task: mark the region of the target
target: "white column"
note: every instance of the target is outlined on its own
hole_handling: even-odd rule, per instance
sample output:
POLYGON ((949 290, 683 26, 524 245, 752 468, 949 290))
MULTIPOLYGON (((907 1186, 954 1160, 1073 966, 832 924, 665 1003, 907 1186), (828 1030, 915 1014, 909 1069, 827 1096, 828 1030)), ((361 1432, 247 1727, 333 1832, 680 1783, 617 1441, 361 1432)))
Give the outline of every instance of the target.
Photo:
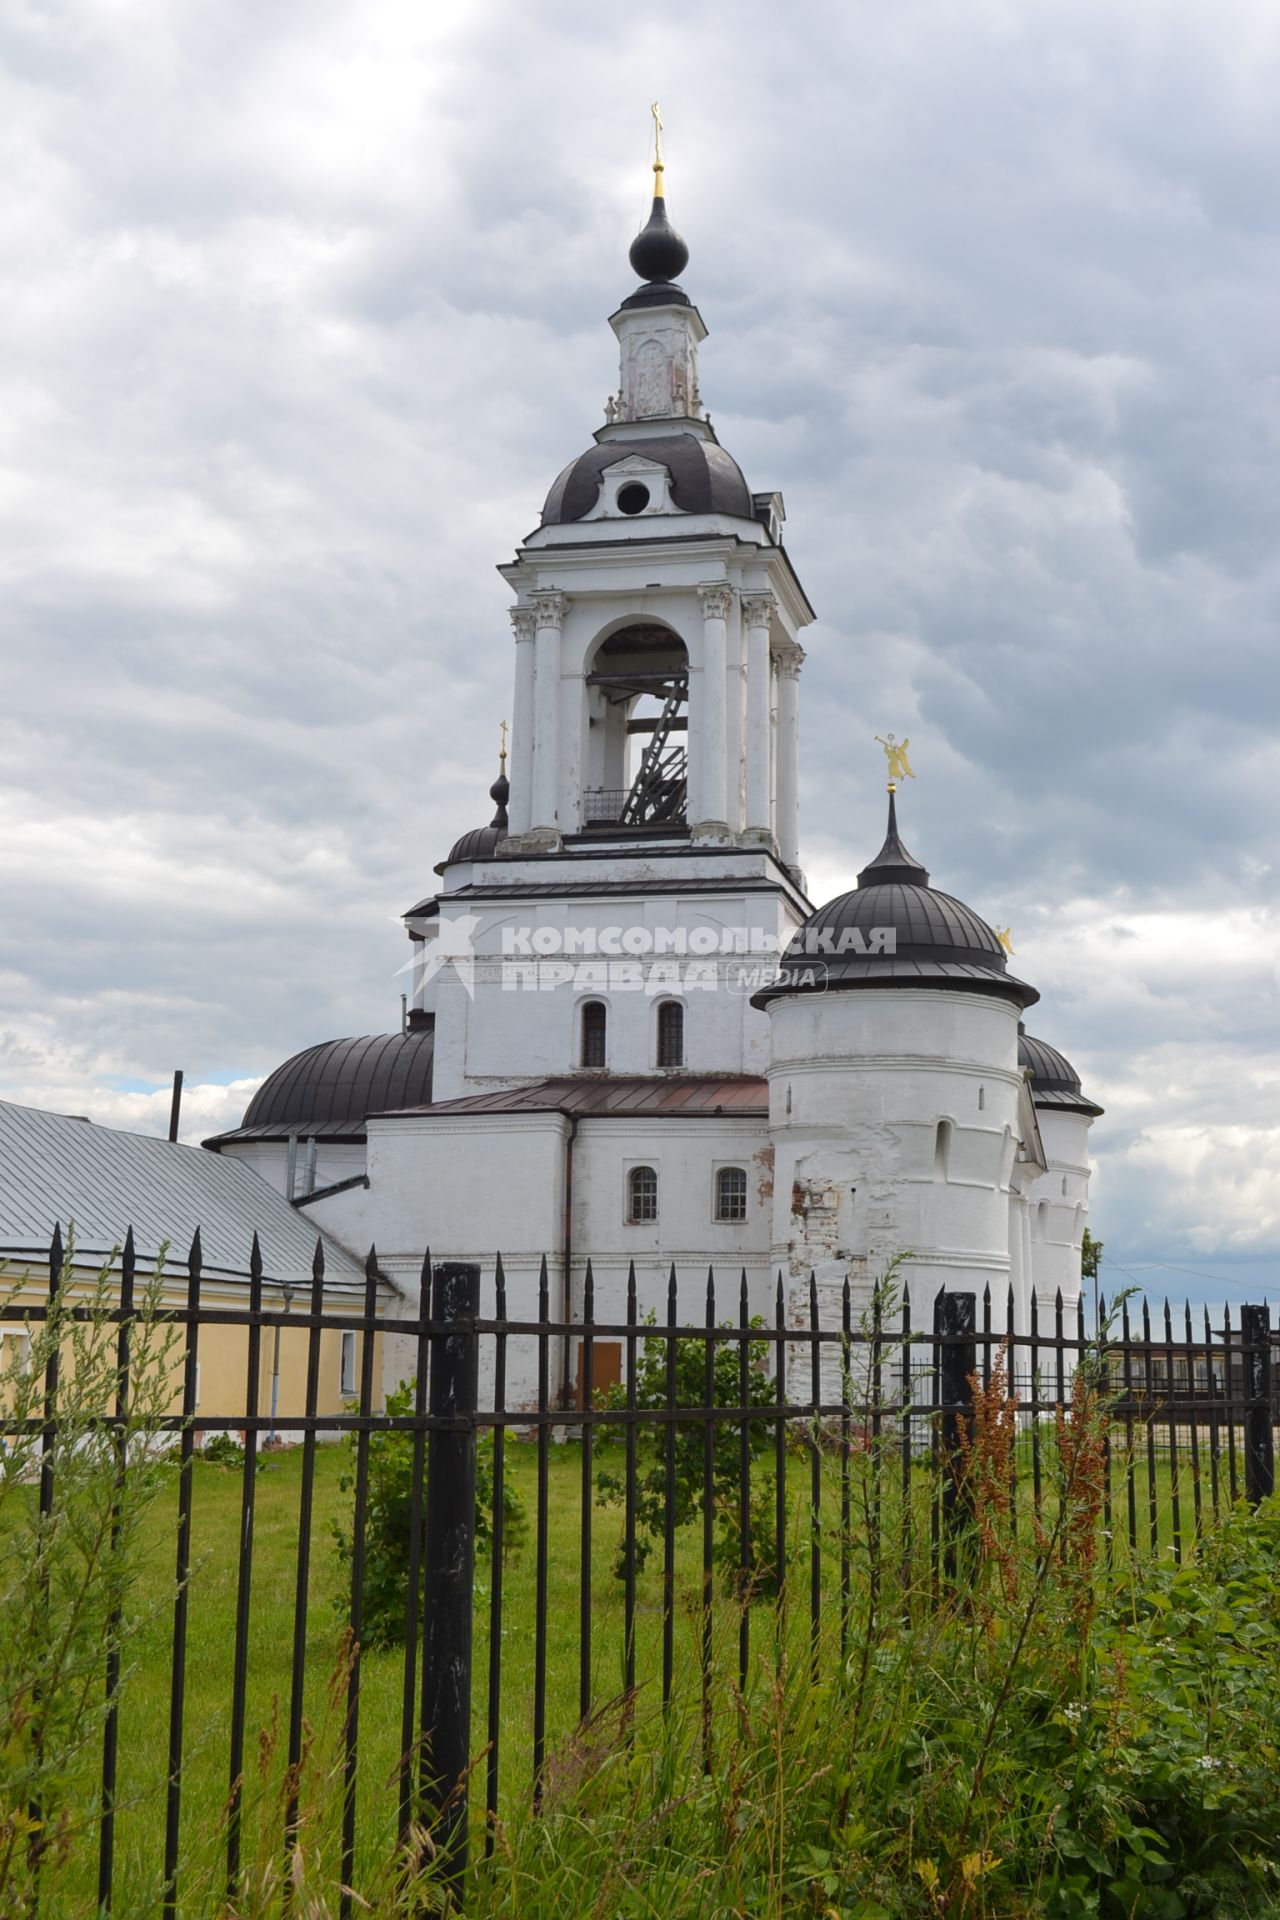
POLYGON ((696 825, 727 828, 726 725, 726 664, 727 644, 726 623, 733 593, 727 585, 716 584, 698 588, 703 612, 701 763, 700 769, 691 769, 697 778, 700 801, 696 825))
POLYGON ((773 594, 766 593, 744 596, 742 602, 747 644, 747 703, 745 753, 746 771, 746 829, 749 834, 771 840, 771 759, 770 720, 771 700, 769 634, 773 594))
POLYGON ((733 610, 730 606, 726 629, 726 820, 730 833, 735 837, 741 834, 744 823, 745 694, 745 637, 741 620, 733 618, 733 610))
POLYGON ((552 590, 534 595, 535 653, 532 829, 557 831, 560 769, 559 743, 561 648, 561 626, 566 596, 552 590))
POLYGON ((798 867, 799 819, 798 766, 799 756, 798 721, 798 677, 803 656, 798 648, 781 656, 778 662, 777 775, 777 837, 779 858, 783 866, 790 868, 798 867))
POLYGON ((425 942, 420 934, 413 933, 409 935, 412 945, 412 990, 410 1000, 411 1011, 423 1012, 425 1001, 425 967, 426 949, 425 942))
POLYGON ((509 830, 513 836, 527 832, 532 824, 532 799, 534 716, 534 614, 532 608, 518 607, 510 611, 516 646, 511 765, 511 791, 508 808, 509 830))

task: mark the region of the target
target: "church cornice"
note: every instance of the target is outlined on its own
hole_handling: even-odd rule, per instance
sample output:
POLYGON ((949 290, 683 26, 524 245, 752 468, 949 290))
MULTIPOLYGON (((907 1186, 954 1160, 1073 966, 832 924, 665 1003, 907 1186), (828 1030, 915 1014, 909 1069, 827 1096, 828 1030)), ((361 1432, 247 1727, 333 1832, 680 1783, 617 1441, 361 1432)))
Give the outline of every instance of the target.
MULTIPOLYGON (((560 529, 539 529, 520 545, 511 561, 498 565, 497 570, 516 594, 531 594, 542 573, 565 559, 573 562, 575 574, 583 567, 650 566, 655 551, 672 551, 683 559, 715 561, 733 555, 768 573, 767 582, 757 578, 740 582, 743 593, 772 590, 795 628, 810 625, 817 617, 784 546, 769 541, 762 527, 760 540, 748 539, 728 524, 705 524, 689 532, 652 535, 639 533, 620 535, 615 521, 576 522, 572 539, 548 538, 560 529), (601 535, 582 538, 584 528, 601 528, 601 535)), ((685 582, 672 582, 671 588, 684 588, 685 582)), ((655 591, 671 590, 664 582, 655 591)))

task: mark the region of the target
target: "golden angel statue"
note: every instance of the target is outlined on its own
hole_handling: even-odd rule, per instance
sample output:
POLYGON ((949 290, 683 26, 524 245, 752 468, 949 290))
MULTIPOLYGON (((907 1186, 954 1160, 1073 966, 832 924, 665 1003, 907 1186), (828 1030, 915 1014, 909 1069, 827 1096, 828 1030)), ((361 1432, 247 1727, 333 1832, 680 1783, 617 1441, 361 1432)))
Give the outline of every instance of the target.
POLYGON ((900 742, 896 740, 894 733, 890 732, 886 739, 878 735, 874 737, 882 747, 886 755, 889 779, 893 781, 915 776, 908 759, 909 737, 904 737, 900 742))
POLYGON ((1013 956, 1015 952, 1011 938, 1011 931, 1009 927, 1002 928, 995 928, 996 935, 1003 949, 1009 956, 1013 956))

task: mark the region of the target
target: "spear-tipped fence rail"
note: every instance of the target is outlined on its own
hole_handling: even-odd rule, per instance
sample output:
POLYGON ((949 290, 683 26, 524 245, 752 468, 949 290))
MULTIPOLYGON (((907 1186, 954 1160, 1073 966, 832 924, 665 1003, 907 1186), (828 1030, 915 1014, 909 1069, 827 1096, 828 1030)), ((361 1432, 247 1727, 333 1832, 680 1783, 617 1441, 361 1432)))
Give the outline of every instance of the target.
MULTIPOLYGON (((621 1322, 597 1319, 590 1261, 576 1320, 553 1320, 544 1258, 531 1319, 512 1316, 501 1257, 486 1283, 478 1265, 424 1261, 417 1314, 379 1314, 377 1254, 370 1250, 360 1304, 327 1305, 323 1246, 318 1242, 306 1309, 263 1305, 268 1279, 255 1235, 243 1305, 212 1304, 203 1294, 199 1233, 186 1261, 185 1305, 165 1304, 156 1316, 181 1332, 181 1403, 149 1426, 176 1448, 178 1465, 162 1893, 164 1920, 182 1911, 180 1837, 190 1729, 185 1724, 195 1458, 202 1438, 226 1431, 244 1439, 234 1629, 229 1655, 225 1884, 232 1901, 241 1882, 256 1485, 261 1445, 271 1433, 302 1445, 286 1726, 291 1782, 303 1753, 316 1452, 320 1440, 354 1435, 353 1516, 341 1807, 341 1914, 355 1911, 363 1587, 372 1436, 400 1431, 411 1438, 411 1490, 398 1765, 388 1797, 386 1843, 404 1845, 425 1828, 461 1903, 472 1817, 470 1782, 483 1782, 485 1852, 492 1850, 503 1776, 504 1496, 511 1439, 532 1443, 535 1516, 533 1646, 527 1781, 534 1809, 542 1804, 548 1760, 551 1445, 563 1438, 581 1447, 576 1580, 578 1712, 584 1722, 601 1703, 593 1567, 598 1559, 595 1451, 614 1439, 622 1452, 621 1540, 623 1727, 637 1687, 639 1448, 663 1464, 656 1676, 664 1709, 676 1691, 678 1438, 701 1433, 699 1682, 705 1720, 714 1688, 718 1429, 736 1437, 736 1574, 730 1582, 738 1683, 747 1685, 754 1633, 778 1631, 760 1612, 806 1611, 813 1672, 818 1673, 826 1614, 846 1649, 855 1565, 875 1592, 892 1576, 918 1601, 957 1577, 956 1532, 965 1523, 961 1463, 975 1389, 988 1389, 1000 1354, 1017 1410, 1012 1510, 1038 1518, 1055 1496, 1048 1463, 1054 1422, 1085 1362, 1109 1404, 1102 1517, 1108 1565, 1124 1545, 1135 1559, 1166 1544, 1179 1559, 1239 1496, 1255 1504, 1273 1491, 1278 1369, 1269 1309, 1251 1305, 1211 1322, 1122 1300, 1117 1323, 1100 1304, 1101 1330, 1086 1331, 1084 1304, 1031 1300, 1023 1318, 1010 1292, 997 1313, 990 1294, 940 1293, 922 1330, 905 1287, 856 1309, 850 1288, 775 1287, 770 1314, 752 1314, 746 1272, 725 1283, 666 1275, 662 1320, 643 1317, 633 1263, 621 1322), (472 1694, 477 1561, 475 1493, 477 1438, 493 1432, 493 1502, 484 1570, 489 1585, 484 1699, 472 1694), (262 1334, 279 1329, 307 1342, 303 1413, 261 1412, 262 1334), (244 1387, 233 1406, 196 1405, 200 1337, 228 1327, 246 1333, 244 1387), (327 1331, 362 1336, 357 1393, 339 1412, 319 1410, 320 1341, 327 1331), (371 1334, 408 1337, 417 1379, 411 1413, 385 1413, 371 1334), (638 1404, 637 1379, 644 1343, 662 1356, 665 1390, 657 1404, 638 1404), (552 1355, 578 1342, 579 1402, 552 1389, 552 1355), (680 1401, 679 1350, 691 1341, 701 1349, 699 1405, 680 1401), (604 1342, 618 1346, 622 1380, 609 1395, 598 1394, 592 1370, 604 1342), (532 1395, 508 1404, 512 1343, 528 1361, 532 1395), (734 1404, 717 1403, 715 1358, 736 1349, 734 1404), (762 1349, 771 1386, 758 1392, 762 1349), (752 1498, 765 1491, 767 1521, 752 1498)), ((97 1873, 99 1913, 112 1912, 119 1786, 121 1661, 115 1613, 106 1651, 97 1873)), ((114 1391, 97 1424, 113 1434, 114 1474, 125 1475, 138 1266, 131 1230, 119 1254, 114 1391)), ((40 1415, 21 1422, 0 1404, 0 1436, 38 1434, 38 1508, 46 1521, 58 1501, 59 1350, 48 1350, 40 1415)), ((29 1282, 6 1311, 9 1322, 103 1318, 74 1297, 59 1230, 50 1245, 47 1295, 38 1301, 29 1282)), ((288 1790, 280 1839, 286 1851, 297 1833, 298 1798, 288 1790)))

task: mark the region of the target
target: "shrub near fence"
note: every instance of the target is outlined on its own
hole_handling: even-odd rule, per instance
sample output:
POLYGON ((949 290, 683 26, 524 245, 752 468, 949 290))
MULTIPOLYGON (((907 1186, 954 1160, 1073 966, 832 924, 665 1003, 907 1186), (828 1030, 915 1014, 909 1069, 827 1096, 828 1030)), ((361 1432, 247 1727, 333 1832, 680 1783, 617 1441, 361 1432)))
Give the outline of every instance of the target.
MULTIPOLYGON (((207 1766, 208 1729, 186 1725, 198 1353, 202 1327, 232 1324, 248 1329, 244 1403, 199 1411, 200 1433, 243 1435, 233 1636, 222 1657, 226 1680, 222 1886, 233 1913, 251 1868, 246 1834, 248 1661, 255 1604, 255 1521, 260 1455, 270 1423, 257 1409, 263 1334, 285 1326, 308 1347, 306 1411, 274 1424, 302 1447, 292 1559, 292 1632, 280 1740, 284 1768, 275 1858, 288 1863, 302 1832, 315 1640, 317 1442, 327 1434, 348 1439, 352 1502, 332 1864, 340 1914, 352 1914, 373 1860, 430 1858, 433 1883, 461 1895, 481 1798, 486 1853, 522 1773, 535 1808, 544 1801, 554 1740, 565 1731, 563 1674, 548 1671, 572 1594, 576 1716, 582 1726, 616 1696, 625 1726, 646 1686, 664 1710, 700 1699, 704 1746, 724 1705, 722 1656, 733 1647, 727 1682, 747 1694, 755 1648, 800 1640, 815 1678, 825 1658, 847 1660, 856 1598, 864 1588, 907 1616, 944 1603, 965 1568, 975 1513, 963 1463, 995 1381, 1008 1440, 1008 1529, 1043 1543, 1058 1524, 1059 1481, 1047 1471, 1076 1373, 1092 1354, 1081 1311, 1032 1309, 1026 1325, 995 1325, 990 1296, 942 1295, 927 1329, 913 1326, 909 1295, 884 1290, 858 1319, 846 1284, 836 1325, 823 1324, 814 1282, 798 1324, 779 1282, 771 1322, 752 1322, 743 1286, 699 1285, 697 1321, 682 1321, 681 1286, 672 1270, 663 1322, 642 1320, 632 1273, 622 1322, 595 1322, 589 1269, 581 1321, 552 1320, 545 1262, 535 1319, 509 1318, 502 1264, 494 1266, 492 1315, 483 1315, 478 1267, 424 1262, 420 1314, 404 1323, 417 1358, 411 1399, 381 1412, 373 1365, 378 1275, 372 1252, 361 1311, 325 1311, 322 1250, 307 1311, 267 1312, 256 1246, 244 1308, 202 1305, 198 1237, 189 1257, 186 1307, 137 1307, 128 1239, 117 1280, 90 1304, 64 1301, 62 1246, 55 1236, 47 1301, 21 1309, 33 1332, 36 1385, 5 1404, 5 1443, 37 1471, 31 1535, 37 1588, 54 1596, 52 1546, 88 1433, 106 1435, 121 1546, 127 1538, 134 1440, 168 1439, 175 1487, 163 1865, 154 1906, 167 1917, 199 1910, 183 1888, 183 1795, 196 1756, 207 1766), (407 1448, 408 1502, 397 1764, 374 1832, 362 1715, 371 1449, 397 1435, 407 1448), (507 1478, 532 1449, 532 1617, 513 1618, 505 1595, 507 1478), (340 1416, 316 1413, 320 1338, 334 1329, 362 1336, 357 1398, 340 1416), (558 1489, 567 1463, 577 1480, 575 1565, 552 1567, 552 1439, 574 1442, 555 1462, 558 1489), (99 1405, 85 1413, 89 1368, 63 1369, 62 1348, 91 1328, 114 1349, 99 1405), (182 1404, 163 1412, 143 1352, 157 1329, 177 1345, 182 1404), (507 1343, 518 1338, 536 1345, 538 1389, 534 1405, 506 1406, 507 1343), (582 1407, 557 1404, 550 1358, 567 1339, 581 1342, 582 1407), (515 1753, 506 1673, 527 1652, 530 1675, 523 1753, 515 1753), (489 1537, 477 1562, 476 1446, 491 1433, 489 1537), (592 1347, 606 1338, 624 1350, 622 1388, 596 1396, 592 1347), (601 1649, 599 1572, 621 1589, 617 1643, 601 1649), (481 1346, 493 1355, 493 1405, 476 1403, 481 1346), (80 1380, 81 1403, 67 1401, 67 1378, 80 1380)), ((1180 1561, 1240 1493, 1256 1504, 1274 1485, 1272 1342, 1266 1309, 1244 1309, 1239 1328, 1156 1319, 1127 1300, 1100 1340, 1097 1378, 1110 1406, 1098 1467, 1099 1563, 1132 1568, 1167 1545, 1180 1561)), ((100 1912, 113 1909, 120 1702, 127 1690, 130 1616, 122 1587, 102 1617, 100 1710, 80 1727, 102 1750, 95 1794, 49 1739, 62 1675, 40 1666, 19 1741, 30 1779, 6 1810, 5 1911, 32 1910, 42 1881, 79 1869, 93 1844, 100 1912), (45 1842, 59 1794, 81 1796, 57 1860, 45 1842)))

